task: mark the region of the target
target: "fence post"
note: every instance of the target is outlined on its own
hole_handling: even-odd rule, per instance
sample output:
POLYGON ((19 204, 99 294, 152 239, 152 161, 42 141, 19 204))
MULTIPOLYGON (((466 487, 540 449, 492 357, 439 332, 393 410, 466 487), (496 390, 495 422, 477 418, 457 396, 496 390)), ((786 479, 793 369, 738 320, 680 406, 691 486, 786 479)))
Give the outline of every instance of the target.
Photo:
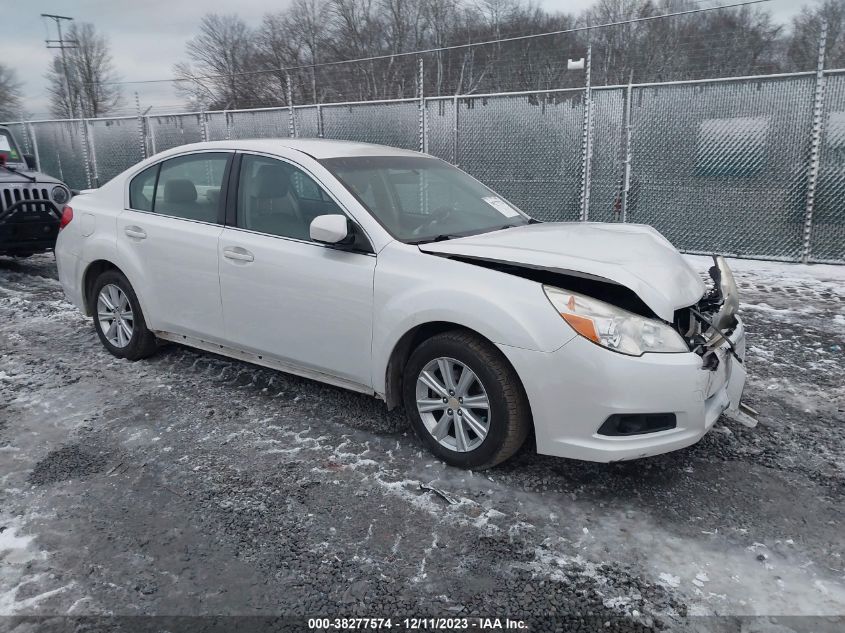
POLYGON ((143 117, 144 124, 144 128, 149 139, 150 155, 158 154, 155 127, 151 125, 150 120, 150 114, 143 117))
POLYGON ((418 89, 419 111, 418 115, 419 131, 419 152, 427 152, 426 113, 426 108, 424 92, 424 62, 422 57, 418 57, 418 89))
POLYGON ((632 161, 631 138, 631 118, 632 96, 633 84, 632 86, 632 75, 626 90, 624 116, 624 146, 625 156, 624 161, 623 182, 621 200, 621 222, 627 222, 628 195, 630 187, 631 165, 632 161))
POLYGON ((318 138, 324 138, 323 122, 322 105, 318 103, 316 105, 317 127, 317 134, 318 138))
POLYGON ((818 53, 811 139, 810 159, 807 176, 807 190, 804 220, 803 243, 801 261, 807 264, 810 256, 815 193, 818 177, 820 159, 821 139, 823 128, 825 85, 824 67, 828 26, 827 20, 823 18, 819 42, 818 53))
POLYGON ((99 171, 94 131, 94 127, 91 120, 84 120, 88 142, 92 166, 93 185, 96 189, 100 186, 99 171))
POLYGON ((458 167, 459 161, 459 102, 457 94, 453 96, 453 126, 452 149, 453 164, 458 167))
POLYGON ((208 129, 207 115, 205 109, 203 108, 200 113, 201 131, 201 138, 202 142, 206 142, 209 140, 208 129))
POLYGON ((286 78, 287 96, 289 108, 289 136, 294 138, 298 136, 295 114, 293 103, 292 82, 289 74, 286 72, 286 78))
POLYGON ((224 110, 225 126, 225 140, 231 140, 231 129, 230 114, 228 110, 224 110))
POLYGON ((585 98, 585 105, 582 147, 581 201, 580 220, 586 222, 589 218, 589 212, 591 185, 592 139, 592 116, 593 112, 591 80, 591 68, 592 44, 590 43, 587 50, 586 65, 585 98))
POLYGON ((91 163, 88 148, 87 134, 86 130, 87 126, 85 119, 79 119, 81 136, 81 142, 83 154, 83 158, 87 188, 92 188, 92 184, 91 163))
POLYGON ((19 125, 22 131, 21 135, 16 137, 18 141, 22 144, 23 154, 29 154, 33 153, 30 147, 30 131, 25 120, 22 119, 18 121, 11 121, 3 123, 0 123, 0 125, 19 125))
POLYGON ((80 124, 81 140, 86 179, 87 184, 87 188, 92 188, 92 177, 91 160, 88 142, 87 123, 86 119, 84 117, 84 111, 80 98, 78 105, 80 116, 79 122, 80 124))
POLYGON ((145 126, 144 119, 141 112, 139 94, 135 92, 135 97, 138 131, 138 138, 141 152, 142 160, 146 159, 148 157, 146 136, 145 133, 145 126))
POLYGON ((40 158, 39 149, 33 125, 30 121, 24 124, 28 127, 29 135, 32 142, 33 152, 40 172, 42 166, 40 158))

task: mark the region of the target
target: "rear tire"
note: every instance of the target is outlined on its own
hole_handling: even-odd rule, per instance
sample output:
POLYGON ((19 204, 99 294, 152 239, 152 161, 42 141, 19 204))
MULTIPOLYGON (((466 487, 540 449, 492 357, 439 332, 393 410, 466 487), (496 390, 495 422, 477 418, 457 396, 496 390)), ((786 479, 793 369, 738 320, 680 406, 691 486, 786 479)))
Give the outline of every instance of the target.
POLYGON ((531 425, 530 407, 519 378, 505 357, 495 346, 476 334, 461 330, 452 330, 434 336, 420 344, 412 353, 405 367, 403 386, 403 404, 412 427, 431 452, 451 466, 480 470, 492 467, 511 457, 524 443, 531 425))
POLYGON ((153 355, 157 348, 157 339, 148 329, 137 297, 131 285, 123 274, 115 270, 108 270, 99 275, 93 286, 90 301, 90 307, 96 331, 104 347, 114 356, 134 361, 153 355))

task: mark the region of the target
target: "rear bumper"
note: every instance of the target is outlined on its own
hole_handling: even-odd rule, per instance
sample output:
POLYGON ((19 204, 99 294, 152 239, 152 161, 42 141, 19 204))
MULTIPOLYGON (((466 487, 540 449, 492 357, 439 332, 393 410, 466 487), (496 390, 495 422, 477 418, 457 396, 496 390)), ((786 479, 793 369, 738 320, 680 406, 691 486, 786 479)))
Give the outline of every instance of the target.
MULTIPOLYGON (((745 369, 731 356, 726 346, 718 351, 720 362, 716 371, 702 370, 702 360, 697 354, 645 354, 638 358, 607 351, 579 336, 556 351, 547 353, 500 346, 522 379, 532 409, 538 453, 599 462, 627 460, 669 452, 694 444, 706 434, 726 408, 738 406, 745 380, 745 369), (676 418, 676 427, 668 430, 629 436, 610 436, 598 434, 598 429, 612 415, 645 414, 650 413, 673 413, 676 418)), ((745 335, 741 322, 731 337, 742 359, 745 351, 745 335)))

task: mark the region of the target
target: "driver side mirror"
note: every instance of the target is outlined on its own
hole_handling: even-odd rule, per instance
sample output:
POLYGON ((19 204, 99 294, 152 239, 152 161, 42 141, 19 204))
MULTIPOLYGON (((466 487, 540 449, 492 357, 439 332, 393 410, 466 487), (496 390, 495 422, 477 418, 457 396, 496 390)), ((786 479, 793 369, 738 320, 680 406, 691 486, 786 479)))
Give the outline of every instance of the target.
POLYGON ((340 245, 351 244, 354 240, 354 235, 350 228, 349 222, 346 216, 338 214, 316 216, 312 222, 311 221, 309 234, 311 239, 316 242, 333 245, 340 245))
POLYGON ((33 171, 38 171, 38 164, 36 159, 34 155, 28 154, 23 154, 24 161, 29 169, 33 171))

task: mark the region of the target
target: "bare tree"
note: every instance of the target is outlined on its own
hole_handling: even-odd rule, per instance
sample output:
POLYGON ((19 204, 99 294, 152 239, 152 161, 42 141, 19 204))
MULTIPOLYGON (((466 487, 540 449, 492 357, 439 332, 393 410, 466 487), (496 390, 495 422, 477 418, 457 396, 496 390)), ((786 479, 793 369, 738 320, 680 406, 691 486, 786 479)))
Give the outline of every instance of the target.
POLYGON ((819 40, 823 20, 827 20, 828 28, 826 51, 826 63, 828 67, 842 67, 845 63, 845 0, 817 0, 814 6, 805 6, 800 14, 793 19, 792 32, 787 45, 787 59, 791 69, 801 71, 814 69, 817 64, 819 40))
POLYGON ((237 108, 259 106, 267 102, 267 96, 263 90, 267 78, 256 72, 262 70, 258 53, 255 44, 255 31, 236 15, 206 14, 201 21, 198 35, 189 41, 186 48, 190 62, 177 64, 174 68, 176 74, 180 79, 176 84, 177 90, 194 102, 208 108, 237 108))
POLYGON ((274 74, 277 80, 276 93, 282 95, 282 101, 286 104, 286 90, 287 78, 291 74, 297 87, 297 97, 312 102, 317 102, 322 99, 318 96, 317 67, 322 58, 322 52, 327 39, 328 6, 325 0, 297 0, 285 11, 265 15, 257 34, 257 44, 260 60, 264 68, 278 70, 274 74), (287 68, 297 68, 289 72, 287 68))
POLYGON ((0 121, 7 121, 16 118, 20 118, 21 112, 21 104, 22 98, 21 85, 14 70, 0 63, 0 121))
POLYGON ((76 47, 67 51, 67 77, 65 77, 63 64, 58 57, 53 60, 47 74, 50 107, 54 116, 68 118, 76 114, 91 118, 105 115, 120 105, 122 98, 120 87, 114 83, 118 78, 114 70, 108 39, 97 31, 92 23, 73 23, 67 34, 67 39, 76 42, 76 47))
MULTIPOLYGON (((265 16, 255 31, 235 17, 206 16, 200 25, 200 34, 187 45, 190 63, 177 65, 182 92, 206 105, 221 107, 287 104, 287 78, 291 78, 295 103, 306 103, 407 97, 417 95, 418 58, 424 59, 425 95, 466 94, 515 90, 528 91, 583 86, 583 73, 567 71, 566 60, 584 55, 590 42, 593 48, 593 80, 596 84, 685 79, 777 72, 783 68, 784 37, 768 11, 748 8, 736 8, 641 22, 631 20, 700 7, 700 0, 595 0, 595 5, 577 17, 570 14, 551 14, 528 0, 294 0, 288 8, 265 16), (616 26, 532 39, 511 38, 609 22, 627 22, 616 26), (422 49, 435 49, 421 56, 407 54, 422 49)), ((795 50, 800 49, 801 37, 812 41, 815 13, 809 12, 804 32, 796 27, 795 50)), ((825 7, 843 7, 845 0, 826 0, 825 7)))

